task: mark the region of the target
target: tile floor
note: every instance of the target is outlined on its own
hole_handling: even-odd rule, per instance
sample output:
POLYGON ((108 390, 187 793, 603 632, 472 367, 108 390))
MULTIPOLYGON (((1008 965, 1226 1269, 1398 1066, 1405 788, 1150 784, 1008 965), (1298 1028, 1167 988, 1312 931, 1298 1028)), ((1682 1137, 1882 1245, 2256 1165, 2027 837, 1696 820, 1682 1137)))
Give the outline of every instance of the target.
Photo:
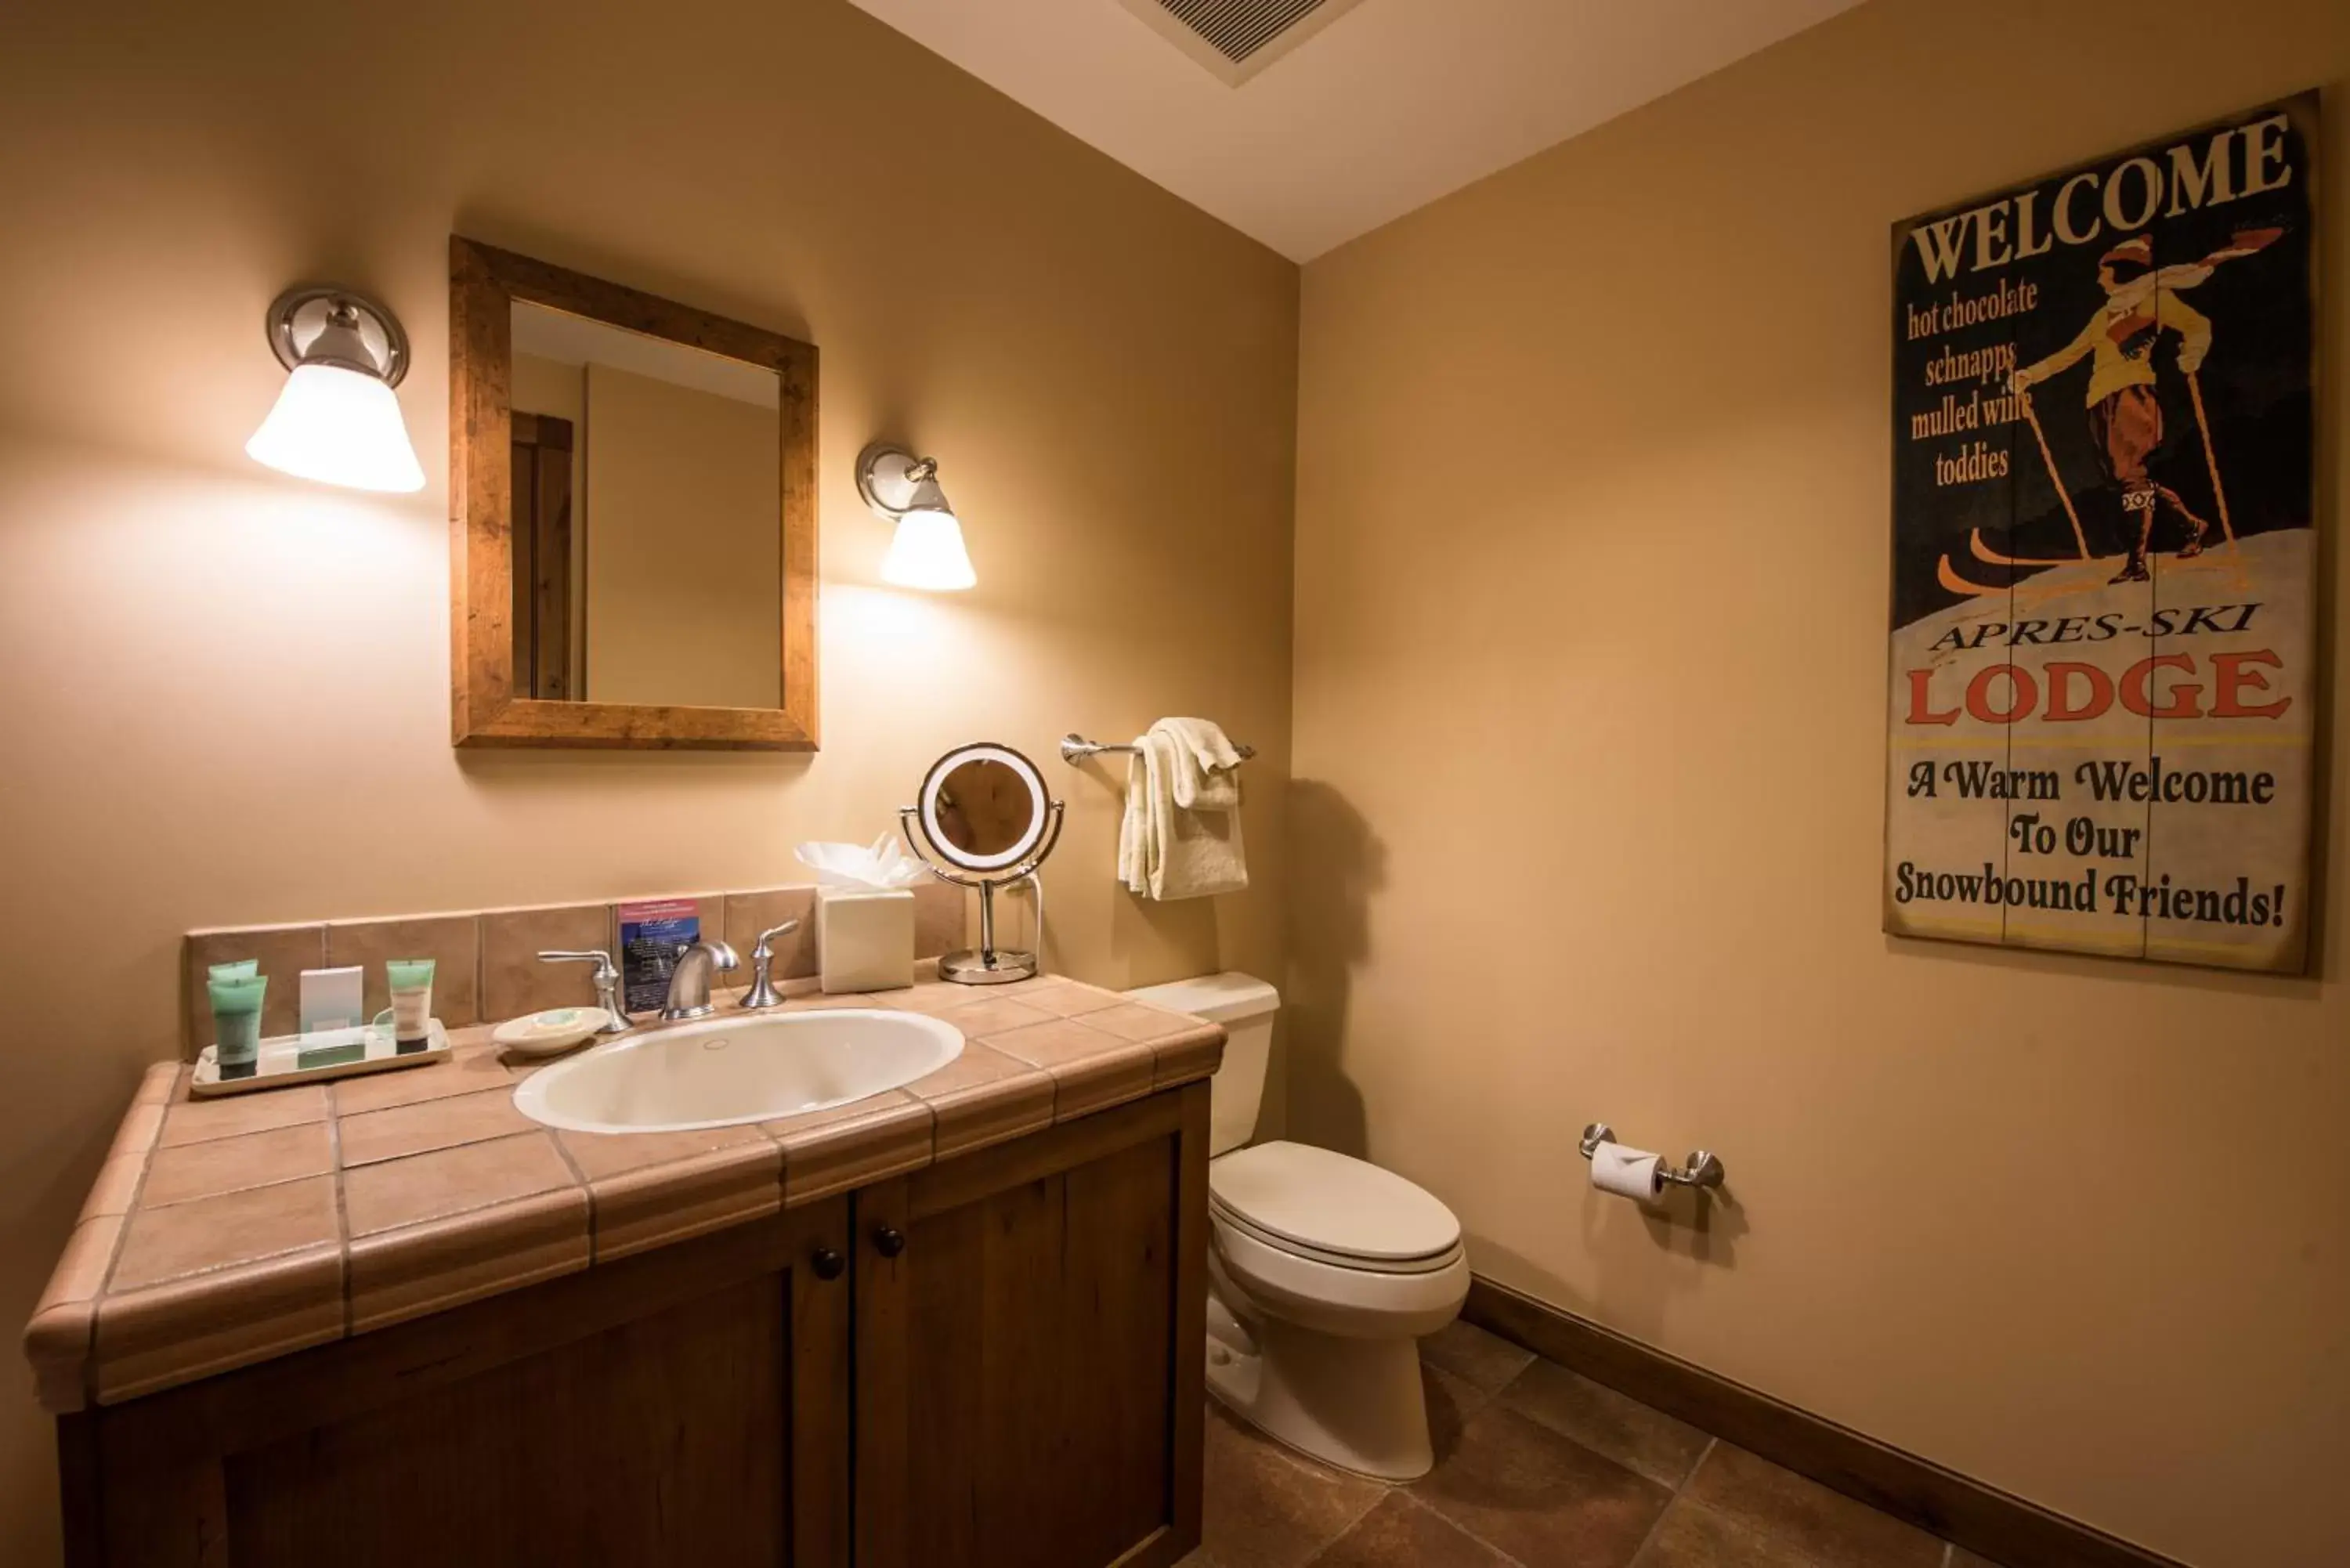
POLYGON ((1211 1404, 1207 1426, 1203 1543, 1180 1568, 1993 1568, 1970 1553, 1733 1447, 1467 1324, 1456 1324, 1422 1345, 1437 1467, 1419 1481, 1397 1488, 1326 1468, 1276 1444, 1211 1404))

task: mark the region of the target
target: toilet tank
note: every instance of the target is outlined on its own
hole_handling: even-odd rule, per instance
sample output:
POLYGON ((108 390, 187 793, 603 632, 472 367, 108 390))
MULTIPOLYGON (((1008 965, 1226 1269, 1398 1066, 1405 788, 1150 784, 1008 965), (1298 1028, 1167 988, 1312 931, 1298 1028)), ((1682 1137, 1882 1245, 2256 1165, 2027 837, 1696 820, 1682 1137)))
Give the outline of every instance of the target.
POLYGON ((1125 992, 1130 1000, 1220 1023, 1228 1036, 1222 1064, 1211 1080, 1211 1158, 1244 1146, 1253 1135, 1260 1111, 1268 1067, 1274 1022, 1280 995, 1273 985, 1240 971, 1227 971, 1125 992))

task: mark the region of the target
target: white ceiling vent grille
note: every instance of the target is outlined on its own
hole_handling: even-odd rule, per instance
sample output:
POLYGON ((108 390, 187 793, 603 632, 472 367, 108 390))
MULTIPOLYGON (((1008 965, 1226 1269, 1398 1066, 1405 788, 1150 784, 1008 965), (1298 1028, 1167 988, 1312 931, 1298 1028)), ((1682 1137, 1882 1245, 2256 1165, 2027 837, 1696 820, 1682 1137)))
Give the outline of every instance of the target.
POLYGON ((1238 86, 1330 24, 1362 0, 1122 0, 1128 8, 1229 85, 1238 86))

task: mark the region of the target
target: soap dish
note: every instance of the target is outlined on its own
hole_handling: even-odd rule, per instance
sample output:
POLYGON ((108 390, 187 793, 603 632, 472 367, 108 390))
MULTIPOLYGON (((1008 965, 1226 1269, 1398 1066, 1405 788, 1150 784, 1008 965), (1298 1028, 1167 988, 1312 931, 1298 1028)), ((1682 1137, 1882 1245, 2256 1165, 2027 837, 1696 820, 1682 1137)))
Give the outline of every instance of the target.
POLYGON ((603 1007, 565 1007, 518 1017, 498 1026, 492 1035, 494 1042, 516 1054, 532 1057, 553 1055, 573 1048, 594 1037, 611 1022, 612 1014, 603 1007))
POLYGON ((263 1039, 259 1044, 255 1063, 223 1073, 215 1046, 205 1046, 196 1061, 188 1089, 193 1097, 215 1097, 416 1066, 449 1059, 452 1050, 446 1029, 438 1018, 430 1020, 425 1040, 398 1042, 390 1029, 365 1025, 263 1039))

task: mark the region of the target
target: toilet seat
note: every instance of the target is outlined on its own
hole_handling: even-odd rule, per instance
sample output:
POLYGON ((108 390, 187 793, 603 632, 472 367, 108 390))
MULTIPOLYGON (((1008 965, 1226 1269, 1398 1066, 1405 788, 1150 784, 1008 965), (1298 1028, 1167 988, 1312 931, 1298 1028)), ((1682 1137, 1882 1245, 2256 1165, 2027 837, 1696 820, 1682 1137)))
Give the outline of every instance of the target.
POLYGON ((1401 1176, 1337 1152, 1277 1140, 1235 1151, 1210 1163, 1210 1209, 1214 1220, 1272 1250, 1333 1267, 1395 1274, 1433 1273, 1455 1266, 1461 1253, 1459 1221, 1440 1201, 1401 1176))

